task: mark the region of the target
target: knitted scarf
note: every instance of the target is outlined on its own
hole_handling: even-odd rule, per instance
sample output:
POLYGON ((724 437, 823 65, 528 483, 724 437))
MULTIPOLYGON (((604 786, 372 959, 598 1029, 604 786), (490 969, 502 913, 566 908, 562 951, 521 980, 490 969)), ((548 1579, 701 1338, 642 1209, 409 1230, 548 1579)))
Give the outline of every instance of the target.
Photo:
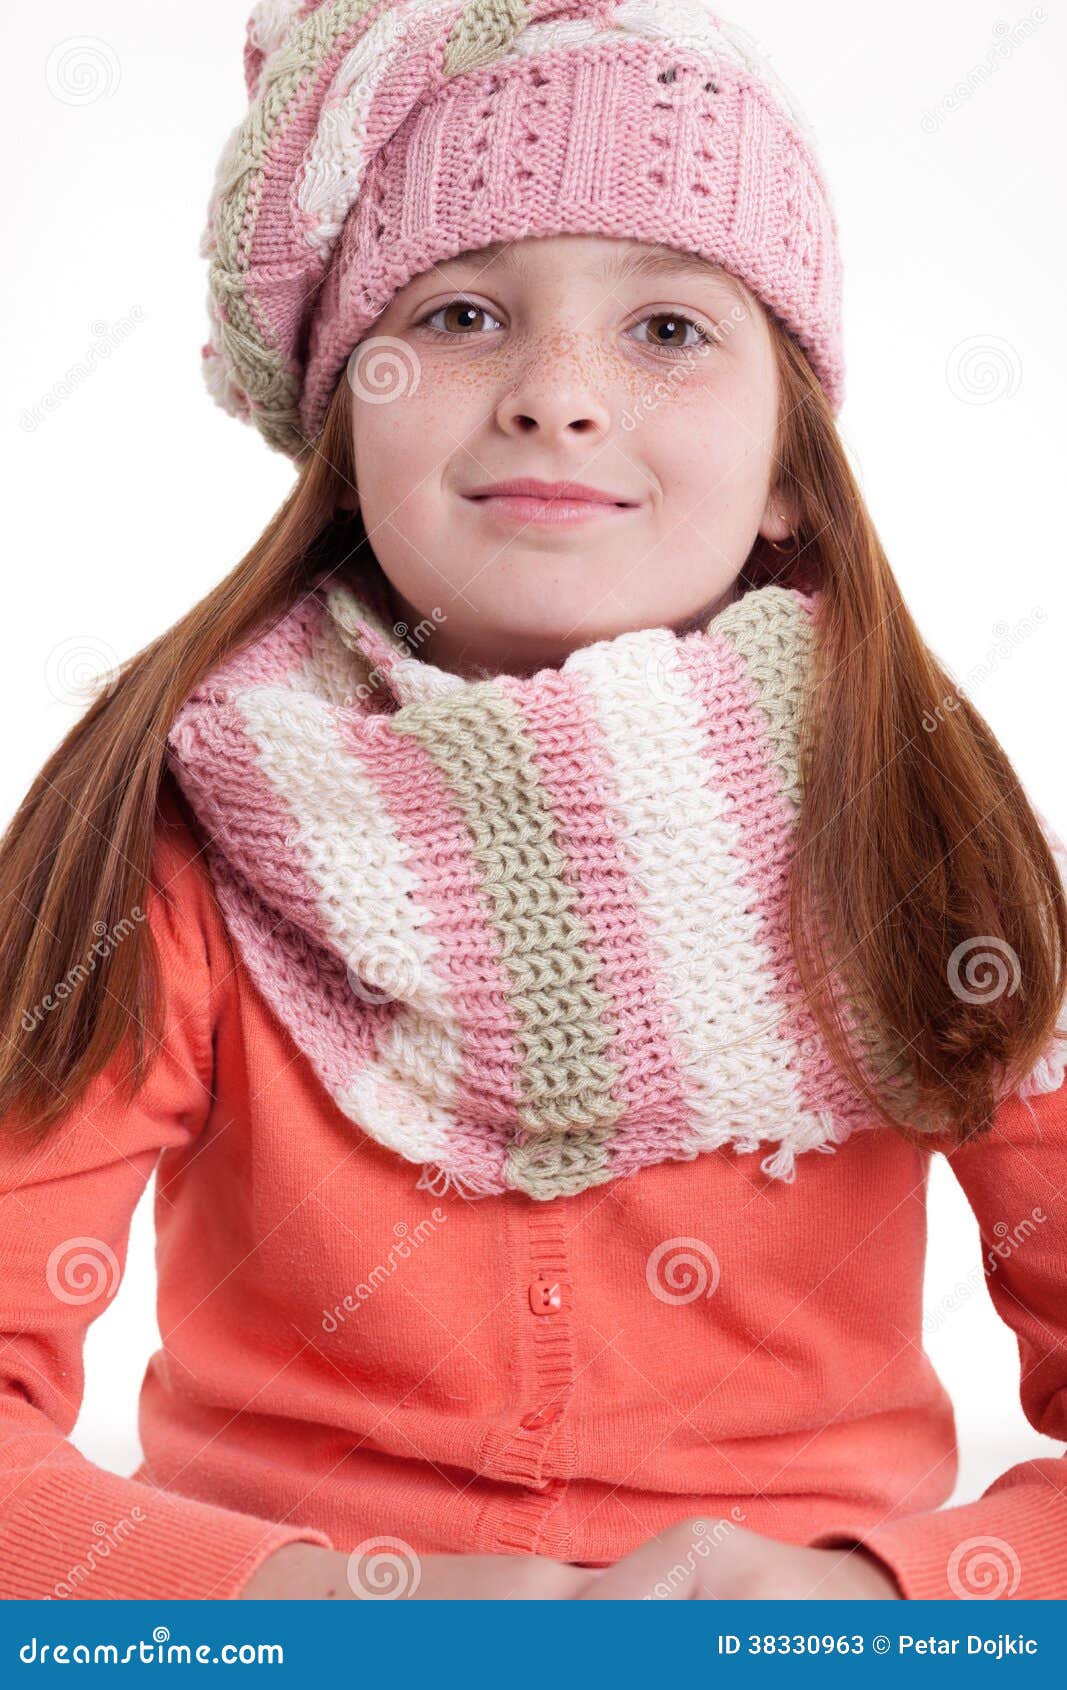
MULTIPOLYGON (((220 910, 255 982, 344 1115, 382 1145, 422 1168, 419 1187, 471 1197, 513 1191, 541 1200, 579 1192, 663 1160, 772 1147, 760 1165, 766 1176, 792 1182, 799 1153, 829 1150, 876 1120, 830 1059, 800 992, 786 930, 788 877, 799 803, 798 728, 821 595, 773 586, 750 590, 695 632, 648 628, 597 641, 530 676, 457 677, 417 650, 433 623, 395 628, 375 587, 319 574, 306 597, 203 682, 182 705, 168 738, 167 761, 196 814, 220 910)), ((894 1053, 846 1018, 871 1073, 894 1085, 894 1053)))

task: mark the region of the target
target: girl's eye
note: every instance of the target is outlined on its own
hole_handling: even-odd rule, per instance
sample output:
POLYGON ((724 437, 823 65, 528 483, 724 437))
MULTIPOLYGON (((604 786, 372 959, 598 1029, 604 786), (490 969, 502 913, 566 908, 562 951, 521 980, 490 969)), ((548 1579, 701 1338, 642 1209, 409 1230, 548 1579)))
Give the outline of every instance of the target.
MULTIPOLYGON (((695 345, 712 345, 717 337, 695 320, 683 313, 674 311, 659 311, 639 321, 662 326, 654 331, 655 339, 644 343, 669 353, 691 351, 695 345), (686 341, 686 330, 692 330, 697 339, 686 341)), ((487 308, 461 296, 440 306, 420 320, 420 325, 443 338, 472 338, 477 319, 483 318, 499 327, 499 322, 487 308), (446 318, 441 328, 435 325, 434 318, 446 318)))
POLYGON ((470 319, 480 317, 489 318, 493 323, 498 322, 487 309, 470 300, 461 298, 450 301, 434 310, 421 320, 422 325, 431 327, 431 332, 452 337, 463 337, 472 326, 470 319), (432 326, 434 318, 440 317, 447 313, 453 313, 456 321, 442 329, 432 326))
POLYGON ((655 339, 644 343, 654 345, 656 349, 671 352, 691 351, 695 344, 711 345, 716 337, 699 323, 681 312, 661 311, 640 320, 635 329, 645 323, 663 325, 662 337, 660 329, 654 330, 655 339), (698 340, 686 343, 684 337, 686 328, 694 330, 698 340), (676 338, 681 333, 681 340, 676 338))

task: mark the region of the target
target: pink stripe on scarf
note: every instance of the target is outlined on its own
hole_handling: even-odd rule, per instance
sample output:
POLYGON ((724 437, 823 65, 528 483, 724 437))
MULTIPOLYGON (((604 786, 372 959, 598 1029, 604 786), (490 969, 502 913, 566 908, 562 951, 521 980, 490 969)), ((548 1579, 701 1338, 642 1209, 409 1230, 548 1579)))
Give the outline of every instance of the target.
MULTIPOLYGON (((312 655, 323 612, 318 600, 309 592, 303 601, 291 606, 276 625, 264 630, 243 649, 235 651, 226 662, 211 671, 210 681, 212 692, 230 693, 255 685, 288 687, 299 682, 301 669, 312 655)), ((195 703, 201 693, 198 687, 185 704, 195 703)))
POLYGON ((219 707, 216 717, 184 721, 180 712, 170 735, 183 760, 180 769, 172 769, 192 803, 205 834, 205 852, 212 864, 219 901, 233 930, 246 938, 249 968, 258 987, 288 1031, 295 1022, 306 1029, 312 1062, 325 1086, 339 1088, 348 1082, 354 1070, 370 1065, 398 1010, 396 1003, 367 1003, 355 996, 344 962, 326 947, 320 951, 309 942, 305 928, 329 946, 315 888, 299 843, 300 818, 267 778, 236 703, 219 707), (232 807, 234 790, 240 790, 240 829, 229 829, 213 795, 215 786, 224 787, 232 807), (256 893, 249 894, 244 874, 261 883, 274 908, 264 913, 256 893), (300 926, 276 912, 296 911, 300 926))

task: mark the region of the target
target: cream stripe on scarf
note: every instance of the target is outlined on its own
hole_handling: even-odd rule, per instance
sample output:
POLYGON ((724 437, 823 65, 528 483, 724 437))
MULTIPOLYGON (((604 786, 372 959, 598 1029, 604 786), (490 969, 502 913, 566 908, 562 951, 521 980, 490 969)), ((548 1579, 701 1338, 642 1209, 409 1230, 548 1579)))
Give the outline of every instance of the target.
POLYGON ((651 945, 671 994, 665 1013, 678 1043, 680 1067, 688 1082, 687 1102, 694 1114, 692 1147, 704 1151, 739 1138, 755 1148, 759 1137, 779 1138, 788 1122, 810 1131, 788 1065, 794 1052, 778 1032, 779 1006, 770 993, 771 975, 750 888, 737 884, 748 866, 737 825, 726 818, 724 793, 708 784, 716 778, 707 737, 702 731, 703 709, 677 659, 677 637, 662 629, 649 629, 607 654, 594 645, 571 654, 567 668, 587 683, 613 760, 615 823, 624 852, 633 859, 633 876, 638 896, 643 892, 651 945), (664 770, 669 764, 676 838, 662 830, 664 770), (701 857, 707 865, 703 896, 692 875, 693 838, 702 838, 701 857), (693 940, 718 929, 725 934, 727 968, 714 947, 693 940), (746 964, 740 976, 734 971, 741 956, 746 964))
POLYGON ((340 742, 334 720, 319 702, 293 689, 249 688, 237 698, 246 730, 256 746, 264 774, 298 817, 292 834, 309 864, 312 884, 323 889, 315 904, 333 947, 369 986, 389 995, 391 972, 399 967, 404 975, 404 1003, 427 1013, 399 1016, 386 1034, 372 1070, 353 1079, 352 1094, 368 1112, 367 1129, 381 1132, 395 1146, 420 1144, 429 1130, 437 1153, 447 1147, 455 1080, 462 1067, 460 1039, 448 989, 434 964, 440 947, 430 928, 434 918, 418 901, 418 877, 408 865, 407 851, 372 780, 340 742), (401 1117, 388 1086, 393 1082, 407 1085, 401 1117), (426 1092, 434 1094, 421 1121, 410 1099, 426 1092), (362 818, 359 828, 347 825, 353 815, 362 818))

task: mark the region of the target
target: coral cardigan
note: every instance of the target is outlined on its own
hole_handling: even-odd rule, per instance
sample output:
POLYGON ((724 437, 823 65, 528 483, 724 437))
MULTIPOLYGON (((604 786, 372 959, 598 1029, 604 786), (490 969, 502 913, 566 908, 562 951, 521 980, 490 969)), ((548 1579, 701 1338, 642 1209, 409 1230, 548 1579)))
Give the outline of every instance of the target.
MULTIPOLYGON (((360 1133, 335 1107, 244 971, 223 925, 184 801, 165 785, 157 818, 155 872, 165 890, 145 898, 168 992, 165 1036, 137 1097, 122 1089, 129 1053, 110 1063, 40 1146, 0 1134, 0 1597, 233 1598, 276 1546, 301 1539, 347 1551, 382 1532, 424 1552, 500 1552, 606 1565, 673 1522, 700 1513, 796 1544, 866 1542, 911 1598, 965 1596, 998 1560, 1006 1597, 1067 1599, 1067 1465, 1052 1457, 1013 1465, 976 1502, 941 1510, 957 1474, 953 1408, 921 1345, 927 1156, 882 1127, 855 1135, 834 1153, 800 1157, 795 1185, 766 1181, 757 1154, 707 1153, 544 1203, 513 1192, 469 1202, 416 1189, 417 1168, 360 1133), (144 1462, 130 1478, 91 1464, 68 1441, 82 1400, 84 1330, 106 1307, 122 1272, 132 1210, 155 1168, 161 1348, 149 1360, 139 1404, 144 1462)), ((1022 1407, 1040 1432, 1067 1437, 1067 1100, 1061 1091, 1002 1105, 992 1135, 950 1158, 981 1226, 989 1295, 1019 1339, 1022 1407)))

